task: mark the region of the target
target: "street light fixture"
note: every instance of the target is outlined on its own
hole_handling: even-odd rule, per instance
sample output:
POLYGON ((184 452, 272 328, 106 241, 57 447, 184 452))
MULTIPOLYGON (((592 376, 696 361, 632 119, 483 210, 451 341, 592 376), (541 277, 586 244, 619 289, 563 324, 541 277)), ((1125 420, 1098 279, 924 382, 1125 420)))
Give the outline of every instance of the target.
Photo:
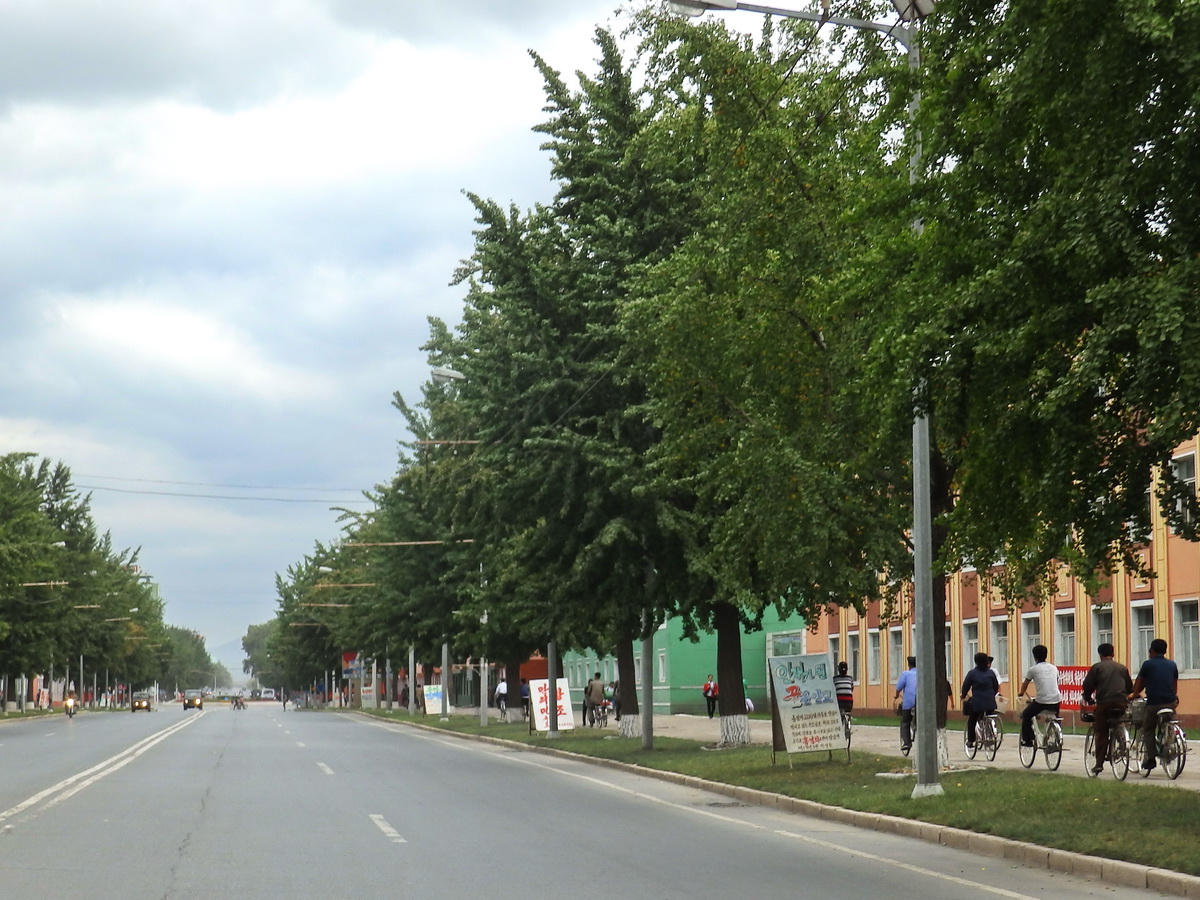
MULTIPOLYGON (((914 572, 915 647, 919 671, 927 674, 918 678, 917 707, 927 710, 936 709, 935 647, 936 629, 941 628, 945 618, 935 610, 932 583, 932 540, 930 448, 929 418, 925 412, 913 414, 913 497, 914 511, 912 537, 914 572)), ((878 32, 892 38, 906 50, 911 70, 919 69, 920 57, 915 38, 916 22, 932 13, 937 0, 890 0, 901 20, 909 25, 884 23, 829 14, 829 0, 822 0, 822 10, 800 11, 740 2, 736 0, 668 0, 668 8, 685 15, 696 16, 708 10, 741 10, 878 32)), ((912 794, 913 798, 942 795, 943 790, 938 780, 938 751, 936 715, 918 716, 917 780, 912 794)), ((917 133, 909 161, 909 180, 912 185, 919 179, 922 151, 920 137, 917 133)), ((921 96, 917 92, 909 105, 910 124, 916 119, 921 96)), ((919 234, 921 226, 918 220, 913 227, 919 234)))

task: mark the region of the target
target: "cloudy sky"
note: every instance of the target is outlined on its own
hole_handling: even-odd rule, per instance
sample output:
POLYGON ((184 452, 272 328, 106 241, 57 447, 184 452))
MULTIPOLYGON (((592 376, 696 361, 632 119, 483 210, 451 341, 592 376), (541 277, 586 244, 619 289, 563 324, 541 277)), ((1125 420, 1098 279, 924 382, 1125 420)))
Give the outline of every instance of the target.
POLYGON ((220 650, 275 613, 274 576, 337 533, 333 504, 362 508, 361 491, 391 478, 403 422, 390 403, 395 390, 414 400, 428 374, 419 346, 427 336, 426 316, 458 321, 463 291, 447 286, 454 268, 471 250, 472 213, 463 189, 524 207, 551 197, 547 162, 530 127, 543 119, 541 83, 526 52, 533 47, 562 72, 593 68, 592 29, 610 19, 620 0, 35 0, 0 0, 0 290, 3 298, 0 451, 31 451, 66 463, 93 496, 93 516, 119 547, 141 547, 141 564, 161 586, 170 623, 198 629, 219 658, 236 668, 241 655, 220 650))

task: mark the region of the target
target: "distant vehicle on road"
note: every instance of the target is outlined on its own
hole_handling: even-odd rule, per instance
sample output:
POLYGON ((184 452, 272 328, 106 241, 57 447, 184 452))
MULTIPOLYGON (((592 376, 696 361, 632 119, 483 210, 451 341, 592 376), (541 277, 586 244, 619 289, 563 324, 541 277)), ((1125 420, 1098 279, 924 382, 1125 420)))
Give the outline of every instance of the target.
POLYGON ((139 691, 132 694, 131 703, 131 711, 134 712, 140 710, 151 711, 151 694, 146 691, 139 691))
POLYGON ((203 709, 203 694, 201 690, 195 689, 185 690, 183 704, 184 709, 194 708, 199 709, 203 709))
POLYGON ((264 688, 261 692, 261 700, 275 700, 277 699, 275 690, 271 688, 264 688))

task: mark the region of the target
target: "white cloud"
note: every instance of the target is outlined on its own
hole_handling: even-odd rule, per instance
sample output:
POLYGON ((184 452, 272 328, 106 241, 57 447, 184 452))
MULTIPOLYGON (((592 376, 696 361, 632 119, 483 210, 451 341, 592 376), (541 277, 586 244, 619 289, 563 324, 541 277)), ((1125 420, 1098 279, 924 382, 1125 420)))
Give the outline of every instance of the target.
POLYGON ((78 362, 87 360, 133 379, 183 380, 188 387, 207 392, 215 389, 232 396, 275 402, 324 402, 334 394, 330 378, 266 360, 255 343, 228 323, 195 309, 173 307, 145 299, 77 300, 63 297, 52 303, 58 310, 60 349, 78 362))

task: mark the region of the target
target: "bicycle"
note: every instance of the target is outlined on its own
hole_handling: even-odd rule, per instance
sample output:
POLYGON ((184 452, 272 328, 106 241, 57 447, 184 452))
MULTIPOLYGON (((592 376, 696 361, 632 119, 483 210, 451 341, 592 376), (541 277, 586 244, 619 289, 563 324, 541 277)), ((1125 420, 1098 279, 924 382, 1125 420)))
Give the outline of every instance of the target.
POLYGON ((913 707, 909 725, 910 744, 906 745, 902 743, 900 748, 902 755, 908 757, 912 749, 912 745, 915 744, 917 732, 917 714, 916 707, 913 707))
MULTIPOLYGON (((1107 757, 1114 777, 1122 781, 1127 777, 1130 761, 1130 740, 1126 723, 1128 716, 1128 710, 1110 710, 1109 740, 1107 757)), ((1080 713, 1082 720, 1091 722, 1086 735, 1083 758, 1088 778, 1095 777, 1100 773, 1095 770, 1095 729, 1096 719, 1094 711, 1090 713, 1085 711, 1080 713)))
MULTIPOLYGON (((1177 779, 1182 772, 1186 763, 1187 747, 1186 736, 1175 715, 1175 710, 1170 707, 1161 707, 1157 713, 1157 724, 1152 738, 1155 743, 1155 756, 1158 763, 1171 780, 1177 779)), ((1131 755, 1139 765, 1139 774, 1144 778, 1148 777, 1151 770, 1140 765, 1145 756, 1145 735, 1141 727, 1145 705, 1145 698, 1138 698, 1130 703, 1130 712, 1133 728, 1131 755)))
POLYGON ((990 711, 980 717, 976 724, 975 744, 969 742, 969 730, 964 728, 964 747, 966 755, 969 759, 974 759, 979 748, 983 749, 988 761, 993 761, 1003 740, 1003 724, 998 711, 990 711))
POLYGON ((607 726, 608 722, 608 717, 609 701, 606 700, 601 703, 597 704, 593 708, 593 722, 595 726, 603 728, 607 726))
POLYGON ((1038 749, 1042 751, 1045 764, 1050 771, 1057 771, 1061 762, 1063 743, 1062 718, 1048 711, 1042 711, 1033 717, 1032 723, 1035 737, 1033 746, 1027 746, 1019 741, 1019 756, 1021 764, 1026 768, 1031 768, 1036 758, 1038 749))

